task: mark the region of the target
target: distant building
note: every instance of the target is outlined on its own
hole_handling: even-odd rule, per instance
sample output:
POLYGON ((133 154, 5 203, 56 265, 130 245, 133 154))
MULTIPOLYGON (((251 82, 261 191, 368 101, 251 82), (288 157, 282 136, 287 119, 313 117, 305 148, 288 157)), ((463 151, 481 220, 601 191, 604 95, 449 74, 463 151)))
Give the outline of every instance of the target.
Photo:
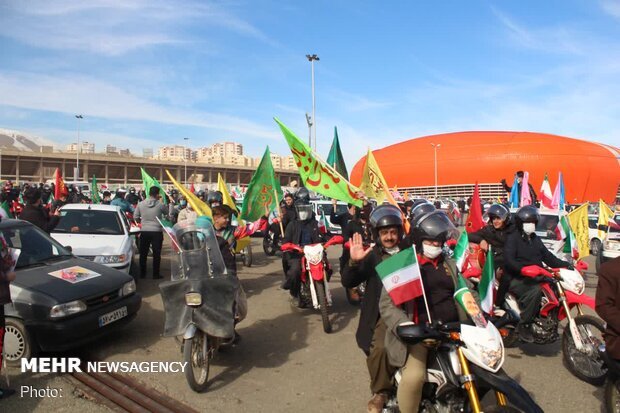
MULTIPOLYGON (((219 156, 224 158, 228 157, 239 156, 243 156, 243 147, 241 144, 233 142, 225 142, 221 143, 217 143, 208 147, 204 147, 197 149, 196 154, 196 159, 201 162, 209 162, 212 156, 219 156)), ((239 162, 239 158, 229 158, 231 159, 235 159, 235 162, 239 162)))
POLYGON ((188 160, 186 161, 196 160, 195 153, 192 149, 181 145, 175 145, 173 146, 167 146, 159 148, 159 160, 181 161, 188 160))
POLYGON ((40 152, 43 153, 53 153, 54 151, 54 147, 52 146, 51 146, 44 145, 40 146, 40 152))
POLYGON ((131 155, 130 150, 128 149, 123 149, 119 150, 119 155, 123 157, 130 157, 131 155))
POLYGON ((151 148, 144 148, 143 151, 143 157, 146 158, 152 159, 154 155, 153 149, 151 148))
MULTIPOLYGON (((94 143, 90 143, 85 141, 86 142, 80 142, 80 146, 81 148, 80 153, 87 154, 94 154, 95 152, 95 145, 94 143)), ((77 143, 72 143, 66 146, 66 151, 69 152, 77 152, 77 147, 78 147, 77 143)))
POLYGON ((108 154, 118 154, 118 149, 114 146, 108 144, 107 146, 106 144, 105 153, 108 154))

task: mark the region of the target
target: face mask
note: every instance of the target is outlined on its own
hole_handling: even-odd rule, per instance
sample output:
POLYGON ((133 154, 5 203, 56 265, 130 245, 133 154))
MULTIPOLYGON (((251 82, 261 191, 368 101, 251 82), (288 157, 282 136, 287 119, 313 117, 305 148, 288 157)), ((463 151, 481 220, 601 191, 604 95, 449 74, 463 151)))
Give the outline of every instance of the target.
POLYGON ((431 245, 423 244, 423 255, 430 259, 434 259, 438 257, 442 252, 442 248, 440 247, 435 246, 431 245))
POLYGON ((399 247, 393 247, 388 249, 384 248, 384 250, 387 254, 392 255, 393 255, 399 252, 400 251, 399 247))
POLYGON ((302 221, 304 221, 310 218, 310 211, 299 211, 298 216, 299 214, 299 219, 302 221))
POLYGON ((181 206, 185 207, 187 204, 187 202, 185 201, 181 201, 180 204, 181 206))
POLYGON ((523 231, 528 235, 530 235, 535 232, 536 224, 534 223, 524 223, 523 226, 523 231))

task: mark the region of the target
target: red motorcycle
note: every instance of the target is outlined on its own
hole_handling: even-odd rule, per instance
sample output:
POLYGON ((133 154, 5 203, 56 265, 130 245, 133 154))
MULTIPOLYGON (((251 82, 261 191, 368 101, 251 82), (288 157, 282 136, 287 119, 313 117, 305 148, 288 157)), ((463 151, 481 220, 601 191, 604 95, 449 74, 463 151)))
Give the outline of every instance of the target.
POLYGON ((340 235, 331 237, 328 242, 309 245, 302 247, 293 243, 286 243, 282 245, 281 250, 285 252, 290 252, 294 251, 302 254, 301 263, 302 270, 301 275, 301 279, 300 300, 312 301, 312 304, 315 309, 320 309, 322 318, 323 328, 326 333, 330 333, 332 329, 331 323, 329 319, 329 307, 332 303, 332 299, 328 284, 328 273, 330 269, 329 263, 325 252, 330 246, 343 243, 343 239, 340 235))

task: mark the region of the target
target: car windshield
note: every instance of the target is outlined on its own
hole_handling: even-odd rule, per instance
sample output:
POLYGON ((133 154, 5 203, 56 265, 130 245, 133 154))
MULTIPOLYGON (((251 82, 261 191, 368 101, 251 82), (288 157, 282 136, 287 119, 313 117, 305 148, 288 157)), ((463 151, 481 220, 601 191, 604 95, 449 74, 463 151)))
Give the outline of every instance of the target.
POLYGON ((49 260, 64 258, 73 255, 60 244, 51 238, 37 227, 30 225, 25 225, 8 228, 3 228, 1 232, 8 246, 20 250, 20 254, 17 263, 16 268, 20 268, 43 263, 49 260))
POLYGON ((556 215, 541 215, 535 230, 537 235, 544 239, 557 240, 557 235, 555 231, 557 227, 560 218, 556 215))
POLYGON ((614 223, 615 221, 616 225, 610 225, 609 228, 609 232, 612 233, 616 233, 616 234, 620 233, 620 215, 615 215, 614 218, 614 223))
MULTIPOLYGON (((320 216, 322 211, 326 216, 328 216, 332 213, 333 209, 333 208, 332 204, 322 203, 324 204, 318 204, 317 207, 317 215, 320 216)), ((343 214, 348 212, 348 209, 346 204, 337 204, 336 209, 336 214, 343 214)))
POLYGON ((84 210, 69 210, 60 210, 60 219, 58 224, 52 232, 57 233, 90 234, 101 235, 123 235, 124 233, 121 221, 119 215, 116 211, 107 211, 86 209, 84 210))

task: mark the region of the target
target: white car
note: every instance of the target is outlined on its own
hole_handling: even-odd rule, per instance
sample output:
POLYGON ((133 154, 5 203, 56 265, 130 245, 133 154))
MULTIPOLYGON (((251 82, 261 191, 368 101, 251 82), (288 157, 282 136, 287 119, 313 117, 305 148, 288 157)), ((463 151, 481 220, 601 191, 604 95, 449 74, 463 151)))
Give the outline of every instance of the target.
MULTIPOLYGON (((321 219, 321 211, 324 214, 328 222, 328 226, 327 230, 332 234, 342 234, 342 228, 338 225, 331 222, 330 216, 333 210, 332 202, 329 200, 317 200, 310 200, 317 221, 321 219)), ((338 200, 336 210, 336 214, 342 214, 348 212, 347 204, 338 200)))
POLYGON ((596 259, 596 271, 598 272, 600 265, 610 260, 620 256, 620 229, 618 228, 620 225, 620 214, 615 214, 614 219, 617 225, 617 227, 609 226, 606 232, 605 237, 596 259))
POLYGON ((61 208, 59 222, 50 235, 64 246, 70 246, 74 255, 128 273, 134 273, 134 257, 136 253, 135 235, 139 230, 131 227, 127 219, 117 206, 88 204, 67 204, 61 208))

